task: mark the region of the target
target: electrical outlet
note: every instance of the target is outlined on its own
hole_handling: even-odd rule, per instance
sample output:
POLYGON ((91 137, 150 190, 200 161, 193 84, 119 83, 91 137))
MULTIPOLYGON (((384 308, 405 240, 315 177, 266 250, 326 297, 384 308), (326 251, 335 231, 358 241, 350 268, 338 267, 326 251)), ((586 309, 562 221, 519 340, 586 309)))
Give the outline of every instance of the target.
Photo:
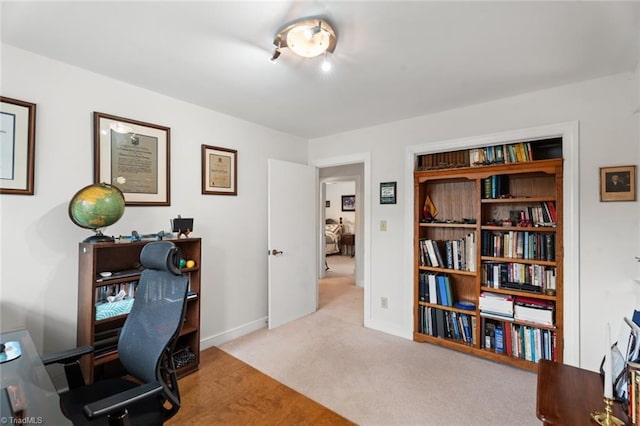
POLYGON ((380 231, 384 231, 383 232, 387 231, 387 221, 385 220, 381 220, 380 223, 380 231))
POLYGON ((381 297, 380 301, 381 303, 381 308, 386 309, 388 308, 388 301, 387 297, 381 297))

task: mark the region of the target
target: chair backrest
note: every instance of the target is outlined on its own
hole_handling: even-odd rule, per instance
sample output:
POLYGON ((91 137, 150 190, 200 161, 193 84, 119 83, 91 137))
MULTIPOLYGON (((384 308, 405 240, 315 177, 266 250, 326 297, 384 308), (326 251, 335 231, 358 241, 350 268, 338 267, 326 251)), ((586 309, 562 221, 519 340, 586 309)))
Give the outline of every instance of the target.
POLYGON ((182 275, 179 267, 180 251, 171 241, 159 241, 146 244, 141 251, 140 262, 145 269, 142 271, 136 291, 134 303, 121 332, 118 344, 119 358, 127 372, 145 383, 157 381, 170 388, 172 384, 168 383, 161 370, 162 362, 170 362, 170 370, 174 370, 170 354, 173 350, 185 316, 188 276, 182 275))

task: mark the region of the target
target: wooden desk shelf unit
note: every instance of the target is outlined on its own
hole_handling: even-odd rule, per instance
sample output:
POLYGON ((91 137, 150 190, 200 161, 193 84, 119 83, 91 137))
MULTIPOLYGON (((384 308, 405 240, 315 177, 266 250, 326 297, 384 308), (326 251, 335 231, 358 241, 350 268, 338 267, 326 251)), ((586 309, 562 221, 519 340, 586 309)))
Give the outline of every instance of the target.
MULTIPOLYGON (((118 359, 117 346, 118 334, 127 316, 127 313, 96 320, 96 305, 108 295, 114 294, 123 289, 128 297, 135 296, 135 288, 140 276, 139 265, 141 249, 152 240, 135 242, 79 243, 79 262, 77 346, 92 345, 96 352, 82 358, 81 365, 85 379, 90 383, 99 378, 108 378, 123 374, 123 369, 118 359), (100 272, 113 272, 112 277, 102 278, 100 272)), ((182 269, 189 277, 189 295, 185 320, 176 348, 176 352, 186 347, 196 358, 190 357, 191 362, 177 368, 178 376, 183 376, 198 369, 200 346, 200 292, 201 238, 169 239, 179 247, 185 259, 194 260, 196 266, 182 269)))

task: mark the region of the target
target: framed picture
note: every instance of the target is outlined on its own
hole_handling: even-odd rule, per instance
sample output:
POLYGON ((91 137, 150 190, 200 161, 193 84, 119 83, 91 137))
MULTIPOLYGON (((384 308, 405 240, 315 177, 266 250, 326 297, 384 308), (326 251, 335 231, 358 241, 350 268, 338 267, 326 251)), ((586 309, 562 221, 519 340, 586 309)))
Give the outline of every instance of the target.
POLYGON ((381 182, 380 185, 380 204, 396 204, 396 182, 381 182))
POLYGON ((342 211, 355 211, 355 195, 343 195, 341 196, 342 202, 342 211))
POLYGON ((35 130, 36 104, 0 96, 0 194, 34 195, 35 130))
POLYGON ((330 208, 330 200, 325 200, 325 206, 326 208, 330 208))
POLYGON ((125 198, 125 205, 140 206, 170 206, 170 128, 162 126, 101 113, 94 111, 94 183, 105 182, 120 188, 125 198))
POLYGON ((202 157, 202 194, 225 195, 237 195, 237 151, 235 150, 206 145, 202 145, 201 155, 202 157))
POLYGON ((631 166, 605 167, 600 168, 600 201, 604 202, 613 201, 636 201, 636 165, 631 166))

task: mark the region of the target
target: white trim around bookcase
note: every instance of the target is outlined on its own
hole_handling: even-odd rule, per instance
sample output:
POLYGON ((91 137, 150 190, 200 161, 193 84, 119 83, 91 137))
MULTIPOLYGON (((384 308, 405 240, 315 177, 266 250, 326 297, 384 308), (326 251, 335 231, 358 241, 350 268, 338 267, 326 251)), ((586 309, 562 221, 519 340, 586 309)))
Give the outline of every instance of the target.
MULTIPOLYGON (((580 325, 579 248, 579 121, 566 122, 463 138, 439 141, 407 147, 405 161, 405 229, 406 253, 413 253, 414 190, 413 179, 417 155, 474 148, 514 142, 530 141, 562 136, 563 164, 563 198, 564 220, 563 224, 564 246, 564 352, 563 363, 580 367, 580 325)), ((409 335, 413 330, 413 256, 405 256, 404 270, 408 273, 405 278, 406 300, 411 301, 406 310, 405 324, 409 335)))

